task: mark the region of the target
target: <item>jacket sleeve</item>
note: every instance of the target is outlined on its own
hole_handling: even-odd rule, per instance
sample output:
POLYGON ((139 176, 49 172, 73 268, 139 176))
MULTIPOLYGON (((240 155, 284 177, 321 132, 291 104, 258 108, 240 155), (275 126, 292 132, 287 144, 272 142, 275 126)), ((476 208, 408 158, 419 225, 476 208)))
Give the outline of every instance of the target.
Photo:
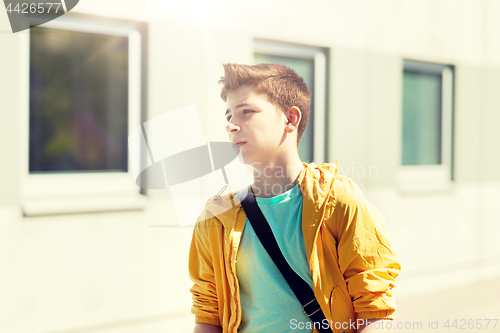
POLYGON ((337 228, 339 265, 347 285, 357 317, 361 319, 393 319, 396 308, 396 302, 391 292, 401 268, 397 257, 390 245, 383 217, 373 205, 358 192, 346 191, 337 195, 333 214, 333 218, 338 221, 337 228))
POLYGON ((191 311, 195 316, 195 322, 221 326, 219 317, 218 304, 218 298, 216 290, 214 270, 211 250, 211 246, 208 233, 211 228, 206 224, 210 224, 209 220, 196 223, 193 233, 189 256, 189 271, 190 277, 194 284, 190 290, 192 294, 193 304, 191 311))

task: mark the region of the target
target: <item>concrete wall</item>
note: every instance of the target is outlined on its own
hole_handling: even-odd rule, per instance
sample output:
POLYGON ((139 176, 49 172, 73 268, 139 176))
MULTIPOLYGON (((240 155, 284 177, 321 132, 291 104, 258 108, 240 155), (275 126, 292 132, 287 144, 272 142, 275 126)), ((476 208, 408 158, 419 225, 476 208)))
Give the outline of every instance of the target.
MULTIPOLYGON (((249 1, 108 1, 86 0, 79 3, 74 11, 96 15, 149 21, 149 119, 187 104, 196 104, 207 141, 226 140, 224 110, 216 82, 222 74, 222 62, 251 63, 253 37, 326 47, 330 49, 328 160, 338 159, 344 173, 364 186, 368 197, 384 213, 392 240, 402 262, 403 271, 395 292, 402 297, 477 281, 500 275, 500 249, 496 244, 500 231, 500 177, 497 170, 500 160, 500 109, 495 98, 500 88, 500 3, 494 0, 344 1, 249 1), (396 187, 395 177, 401 158, 401 79, 403 58, 452 64, 456 68, 454 157, 455 179, 452 189, 446 191, 403 195, 396 187), (377 171, 368 177, 352 171, 375 166, 377 171)), ((27 148, 20 145, 19 134, 19 57, 20 36, 2 32, 0 36, 0 288, 0 332, 168 332, 189 331, 192 326, 187 259, 192 228, 150 226, 177 223, 167 191, 148 190, 148 204, 145 211, 52 216, 24 218, 19 212, 19 154, 27 148)), ((0 30, 9 31, 6 13, 0 10, 0 30)))

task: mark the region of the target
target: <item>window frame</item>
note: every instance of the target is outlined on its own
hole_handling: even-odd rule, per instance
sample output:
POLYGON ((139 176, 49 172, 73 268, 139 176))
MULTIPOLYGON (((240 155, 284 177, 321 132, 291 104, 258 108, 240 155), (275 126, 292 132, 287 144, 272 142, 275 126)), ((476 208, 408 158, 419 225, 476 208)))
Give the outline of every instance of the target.
MULTIPOLYGON (((408 70, 425 74, 441 75, 441 164, 437 165, 402 165, 402 144, 400 163, 396 176, 397 184, 400 191, 409 193, 416 192, 431 191, 448 190, 453 182, 453 130, 454 98, 454 66, 450 65, 420 61, 404 59, 402 73, 408 70)), ((401 126, 401 140, 403 137, 403 129, 401 126)), ((401 95, 403 95, 403 84, 402 86, 401 95)), ((403 108, 400 113, 403 114, 403 108)))
MULTIPOLYGON (((130 156, 127 162, 127 172, 98 172, 39 174, 29 174, 29 141, 30 131, 29 124, 30 102, 30 33, 20 34, 20 83, 19 92, 20 126, 19 130, 21 147, 19 156, 20 176, 20 189, 21 207, 25 216, 100 211, 141 209, 145 206, 144 196, 140 196, 141 188, 136 183, 132 171, 130 156)), ((145 55, 147 39, 147 24, 143 22, 102 18, 98 18, 90 15, 68 14, 44 24, 42 27, 111 35, 127 36, 129 41, 128 78, 128 118, 127 133, 141 125, 141 119, 146 114, 145 103, 146 94, 145 77, 147 67, 145 55)))
MULTIPOLYGON (((288 43, 255 38, 253 42, 253 54, 257 53, 261 53, 278 56, 301 58, 314 61, 314 91, 315 97, 312 102, 314 108, 313 139, 313 157, 312 162, 319 164, 326 162, 327 124, 327 108, 328 52, 326 48, 306 45, 288 43)), ((308 123, 308 128, 311 124, 312 123, 308 123)))

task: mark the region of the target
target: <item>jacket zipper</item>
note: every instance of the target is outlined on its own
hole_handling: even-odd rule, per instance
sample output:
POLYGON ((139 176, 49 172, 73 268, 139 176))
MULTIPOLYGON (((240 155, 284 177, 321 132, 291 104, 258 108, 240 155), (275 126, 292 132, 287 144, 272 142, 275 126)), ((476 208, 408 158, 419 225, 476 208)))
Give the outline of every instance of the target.
MULTIPOLYGON (((239 245, 241 238, 241 233, 236 242, 234 239, 234 235, 231 235, 231 242, 234 243, 229 245, 231 245, 229 258, 229 262, 231 274, 233 278, 233 284, 234 292, 233 296, 235 300, 235 313, 236 317, 235 320, 227 332, 237 332, 236 327, 240 320, 241 315, 239 297, 238 298, 239 292, 239 284, 237 279, 236 268, 236 258, 239 245)), ((231 232, 232 234, 234 231, 234 225, 231 232)))

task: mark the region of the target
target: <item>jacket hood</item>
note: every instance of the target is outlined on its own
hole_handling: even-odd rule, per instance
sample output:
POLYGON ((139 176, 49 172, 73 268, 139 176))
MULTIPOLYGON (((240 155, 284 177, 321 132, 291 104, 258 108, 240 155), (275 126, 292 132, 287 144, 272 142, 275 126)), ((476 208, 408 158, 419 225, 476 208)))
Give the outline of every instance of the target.
MULTIPOLYGON (((338 176, 338 163, 335 161, 331 163, 325 163, 320 165, 303 163, 304 167, 301 171, 298 177, 298 181, 300 185, 304 201, 314 205, 314 211, 319 212, 322 208, 327 200, 332 189, 333 181, 338 176)), ((224 195, 216 195, 207 200, 204 210, 196 222, 205 220, 211 217, 215 217, 224 222, 223 215, 234 213, 232 210, 242 206, 240 200, 233 197, 238 192, 231 192, 224 195)))

